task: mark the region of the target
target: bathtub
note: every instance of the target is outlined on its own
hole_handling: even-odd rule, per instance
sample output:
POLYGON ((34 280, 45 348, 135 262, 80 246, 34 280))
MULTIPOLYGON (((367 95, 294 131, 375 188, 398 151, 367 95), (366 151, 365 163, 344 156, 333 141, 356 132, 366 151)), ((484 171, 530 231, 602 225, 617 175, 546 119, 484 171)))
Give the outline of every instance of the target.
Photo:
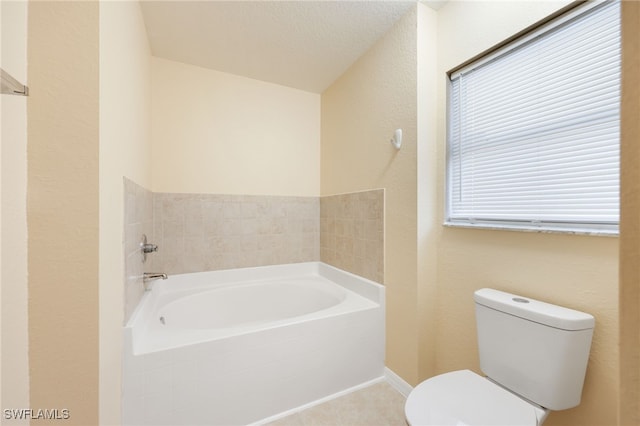
POLYGON ((319 262, 304 263, 176 275, 167 280, 154 282, 152 290, 146 293, 124 329, 123 390, 123 425, 238 425, 264 422, 279 415, 379 378, 384 375, 384 286, 319 262))

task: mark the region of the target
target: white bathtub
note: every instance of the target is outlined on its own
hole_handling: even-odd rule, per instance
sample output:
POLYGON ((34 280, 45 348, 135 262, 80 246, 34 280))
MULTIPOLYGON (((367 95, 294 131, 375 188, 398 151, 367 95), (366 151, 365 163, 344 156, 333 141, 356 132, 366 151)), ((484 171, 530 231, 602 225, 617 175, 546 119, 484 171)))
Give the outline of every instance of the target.
POLYGON ((381 377, 384 369, 384 287, 365 279, 318 262, 178 275, 155 283, 152 291, 146 293, 124 330, 123 424, 234 425, 254 423, 381 377))

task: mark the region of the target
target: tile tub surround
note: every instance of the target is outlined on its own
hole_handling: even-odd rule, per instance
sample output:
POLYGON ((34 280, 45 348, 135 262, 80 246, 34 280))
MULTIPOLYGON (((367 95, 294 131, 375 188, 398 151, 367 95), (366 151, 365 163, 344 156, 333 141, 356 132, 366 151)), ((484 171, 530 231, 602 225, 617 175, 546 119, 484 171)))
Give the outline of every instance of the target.
POLYGON ((172 274, 315 261, 320 259, 320 200, 316 197, 304 197, 153 193, 154 241, 160 249, 154 254, 153 265, 159 271, 172 274))
POLYGON ((141 239, 143 234, 147 235, 149 242, 153 243, 153 193, 128 179, 124 177, 124 236, 125 272, 124 280, 125 284, 125 324, 139 302, 144 292, 142 277, 143 272, 150 272, 150 261, 153 255, 147 256, 147 261, 143 263, 140 248, 141 239))
POLYGON ((125 178, 125 227, 124 231, 125 261, 125 322, 129 317, 143 294, 142 272, 161 272, 173 274, 303 262, 320 260, 331 265, 382 284, 384 280, 384 189, 320 197, 303 197, 154 193, 125 178), (143 265, 139 244, 143 233, 147 235, 149 242, 159 246, 158 251, 147 256, 147 261, 143 265))
POLYGON ((320 202, 320 260, 326 263, 379 283, 384 283, 384 188, 366 191, 321 197, 320 202))

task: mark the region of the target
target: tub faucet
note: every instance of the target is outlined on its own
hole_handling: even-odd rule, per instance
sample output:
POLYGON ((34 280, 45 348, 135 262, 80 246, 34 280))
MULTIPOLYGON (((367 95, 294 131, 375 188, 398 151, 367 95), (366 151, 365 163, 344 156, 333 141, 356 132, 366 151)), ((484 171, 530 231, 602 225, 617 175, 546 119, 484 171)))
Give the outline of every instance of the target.
POLYGON ((166 280, 168 277, 166 273, 162 273, 144 272, 143 275, 143 284, 146 291, 148 291, 151 289, 149 285, 150 282, 155 280, 160 279, 166 280))
POLYGON ((168 277, 166 273, 152 273, 144 272, 143 275, 143 281, 149 281, 153 280, 160 279, 166 280, 168 277))

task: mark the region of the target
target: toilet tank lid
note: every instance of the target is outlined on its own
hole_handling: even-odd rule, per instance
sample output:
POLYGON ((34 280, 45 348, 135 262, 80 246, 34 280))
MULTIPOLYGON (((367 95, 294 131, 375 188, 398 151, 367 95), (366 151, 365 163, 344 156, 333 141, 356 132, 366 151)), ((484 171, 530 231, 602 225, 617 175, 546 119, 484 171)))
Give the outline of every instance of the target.
POLYGON ((593 316, 589 314, 571 309, 547 303, 533 299, 493 289, 484 288, 474 292, 474 299, 476 303, 499 311, 555 328, 573 331, 589 329, 594 328, 595 320, 593 316))

